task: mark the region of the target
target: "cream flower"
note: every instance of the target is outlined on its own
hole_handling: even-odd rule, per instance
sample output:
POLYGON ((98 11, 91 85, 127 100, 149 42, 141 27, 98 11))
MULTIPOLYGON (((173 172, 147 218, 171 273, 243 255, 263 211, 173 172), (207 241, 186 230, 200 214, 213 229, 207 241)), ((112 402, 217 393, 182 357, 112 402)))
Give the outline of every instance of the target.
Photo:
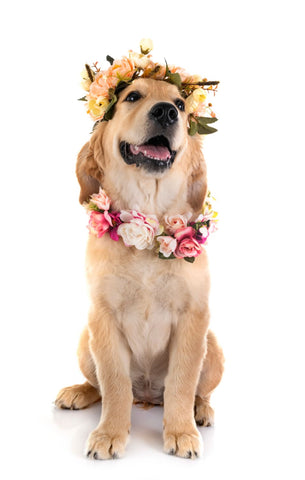
POLYGON ((147 55, 153 48, 153 44, 152 40, 147 38, 143 38, 140 43, 140 47, 142 54, 147 55))
POLYGON ((129 57, 133 63, 134 63, 135 67, 140 68, 143 70, 144 70, 152 63, 150 59, 150 58, 145 55, 136 53, 137 52, 130 51, 129 53, 129 57))
POLYGON ((192 95, 193 95, 194 100, 201 103, 205 101, 207 97, 207 93, 204 89, 200 88, 196 88, 198 89, 195 89, 192 95))
POLYGON ((205 90, 201 88, 198 88, 194 90, 194 92, 186 99, 185 104, 185 109, 188 114, 195 113, 198 109, 204 105, 207 97, 207 94, 205 90))
POLYGON ((145 222, 151 226, 153 228, 155 236, 160 234, 163 233, 163 227, 160 225, 158 220, 156 216, 154 215, 150 215, 145 217, 145 222))
POLYGON ((176 250, 177 244, 177 240, 171 236, 161 236, 157 237, 157 240, 160 244, 160 248, 159 250, 162 255, 167 258, 176 250))
POLYGON ((83 69, 81 73, 82 81, 81 80, 81 85, 84 90, 89 92, 92 82, 89 77, 87 70, 88 69, 83 69))
POLYGON ((148 225, 144 224, 132 223, 122 223, 118 228, 117 232, 119 236, 121 236, 126 246, 135 246, 137 249, 142 250, 147 249, 145 248, 151 249, 153 245, 154 237, 154 232, 153 228, 148 225))

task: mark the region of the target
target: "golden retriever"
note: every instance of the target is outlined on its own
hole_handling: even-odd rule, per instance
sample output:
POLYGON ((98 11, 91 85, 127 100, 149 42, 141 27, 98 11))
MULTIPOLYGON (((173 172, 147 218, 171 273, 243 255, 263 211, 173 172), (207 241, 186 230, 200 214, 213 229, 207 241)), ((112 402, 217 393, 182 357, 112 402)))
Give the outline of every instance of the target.
MULTIPOLYGON (((65 388, 58 393, 56 407, 71 409, 82 409, 102 398, 102 410, 100 422, 88 439, 86 453, 90 458, 105 459, 121 457, 124 452, 130 429, 132 401, 155 404, 164 404, 164 452, 187 458, 195 458, 202 453, 202 438, 195 424, 207 426, 212 424, 214 414, 209 402, 211 393, 221 380, 223 369, 223 355, 213 333, 209 329, 209 273, 205 250, 192 265, 182 259, 161 260, 153 250, 138 250, 133 247, 126 247, 122 241, 113 242, 107 234, 100 238, 89 235, 87 251, 87 271, 91 300, 88 324, 81 337, 78 353, 80 367, 87 380, 84 384, 65 388)), ((146 214, 155 214, 162 225, 164 216, 190 212, 194 220, 199 214, 207 192, 206 170, 199 135, 188 136, 188 122, 183 100, 177 87, 164 81, 139 78, 120 93, 113 118, 98 125, 89 141, 80 152, 77 165, 77 176, 81 187, 80 202, 84 202, 102 186, 110 197, 115 210, 137 210, 146 214)))

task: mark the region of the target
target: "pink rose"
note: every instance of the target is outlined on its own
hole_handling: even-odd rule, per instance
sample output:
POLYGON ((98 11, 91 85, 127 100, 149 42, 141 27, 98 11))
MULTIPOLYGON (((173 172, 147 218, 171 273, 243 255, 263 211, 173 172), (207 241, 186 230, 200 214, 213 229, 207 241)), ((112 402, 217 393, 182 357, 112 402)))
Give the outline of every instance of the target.
POLYGON ((100 188, 98 194, 93 194, 91 197, 91 202, 97 206, 100 210, 109 210, 110 206, 110 200, 105 191, 101 188, 100 188))
POLYGON ((118 228, 122 223, 121 219, 120 218, 120 212, 114 212, 110 213, 106 211, 105 210, 104 215, 106 219, 111 226, 109 232, 110 236, 113 240, 118 241, 119 239, 118 232, 118 228))
POLYGON ((142 214, 141 213, 134 210, 128 211, 122 210, 120 214, 120 218, 122 222, 127 223, 131 222, 135 223, 142 224, 145 222, 146 217, 142 214))
POLYGON ((110 225, 109 222, 103 213, 98 212, 94 211, 91 211, 90 216, 89 223, 88 227, 90 232, 91 233, 95 235, 99 238, 100 238, 110 229, 110 225))
POLYGON ((164 255, 164 257, 168 258, 176 250, 177 244, 177 240, 174 238, 170 236, 160 236, 156 238, 158 239, 157 240, 160 244, 160 253, 164 255))
POLYGON ((191 237, 185 237, 179 242, 174 254, 177 258, 190 257, 196 257, 200 255, 202 251, 202 249, 200 245, 195 238, 191 237))
POLYGON ((174 235, 176 239, 177 239, 179 243, 182 239, 192 237, 196 234, 195 230, 190 226, 188 227, 179 229, 175 231, 174 235))

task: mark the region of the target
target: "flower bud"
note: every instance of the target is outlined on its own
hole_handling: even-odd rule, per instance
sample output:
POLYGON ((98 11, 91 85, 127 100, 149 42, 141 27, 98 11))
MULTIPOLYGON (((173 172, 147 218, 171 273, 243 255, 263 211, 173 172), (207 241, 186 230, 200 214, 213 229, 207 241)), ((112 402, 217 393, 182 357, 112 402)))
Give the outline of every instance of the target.
POLYGON ((141 53, 145 55, 147 55, 153 48, 153 43, 151 39, 150 39, 145 38, 141 40, 140 45, 141 53))

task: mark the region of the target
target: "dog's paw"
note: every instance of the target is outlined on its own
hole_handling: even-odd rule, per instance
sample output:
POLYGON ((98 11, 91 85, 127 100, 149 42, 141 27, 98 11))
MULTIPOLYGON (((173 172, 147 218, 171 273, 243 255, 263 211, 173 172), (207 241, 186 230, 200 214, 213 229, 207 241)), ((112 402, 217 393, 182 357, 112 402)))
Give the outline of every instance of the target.
POLYGON ((86 448, 86 452, 87 457, 92 458, 98 460, 115 459, 120 458, 123 456, 128 439, 128 433, 125 433, 113 435, 107 433, 103 430, 95 429, 90 435, 87 442, 86 448))
POLYGON ((79 385, 76 385, 69 387, 64 388, 59 392, 55 401, 55 406, 59 408, 66 409, 76 410, 85 408, 100 399, 100 394, 94 387, 87 383, 79 385))
POLYGON ((200 397, 196 397, 195 406, 195 420, 198 426, 206 426, 204 427, 213 426, 214 424, 214 411, 212 407, 210 406, 208 401, 203 401, 200 397))
POLYGON ((171 455, 176 455, 180 457, 194 459, 201 456, 203 451, 203 444, 202 439, 200 434, 196 428, 191 426, 186 431, 180 432, 171 431, 166 429, 164 432, 164 451, 171 455))

